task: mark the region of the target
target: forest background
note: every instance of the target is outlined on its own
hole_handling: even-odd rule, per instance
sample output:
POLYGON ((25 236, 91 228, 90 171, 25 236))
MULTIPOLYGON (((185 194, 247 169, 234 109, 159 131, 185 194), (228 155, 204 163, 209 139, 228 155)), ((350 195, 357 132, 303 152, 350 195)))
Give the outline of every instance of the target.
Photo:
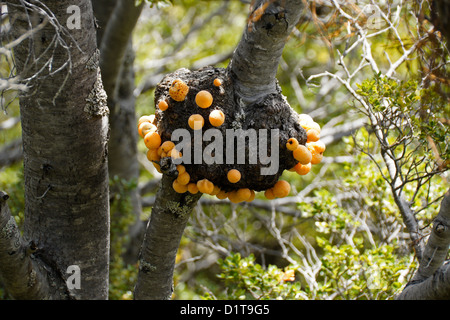
MULTIPOLYGON (((417 251, 425 244, 448 188, 448 170, 450 161, 448 50, 444 34, 438 28, 428 1, 318 1, 305 1, 300 21, 288 39, 279 66, 277 79, 288 102, 296 112, 310 115, 321 127, 321 139, 327 146, 323 161, 304 176, 288 171, 282 175, 292 186, 289 197, 269 201, 259 192, 253 202, 236 204, 204 194, 194 209, 182 238, 175 265, 173 299, 392 299, 401 293, 418 269, 417 251), (415 222, 412 231, 409 218, 415 222)), ((133 54, 135 118, 155 113, 154 89, 163 76, 180 68, 197 69, 205 66, 226 67, 249 22, 249 1, 216 1, 173 0, 146 3, 133 32, 133 54)), ((137 142, 139 178, 129 180, 110 175, 111 200, 111 252, 109 299, 132 299, 138 271, 136 259, 142 233, 129 231, 129 226, 136 226, 136 205, 130 195, 130 189, 139 194, 139 226, 145 225, 150 216, 161 175, 147 160, 145 143, 140 138, 137 142)), ((19 226, 23 223, 24 199, 20 115, 17 88, 2 90, 2 113, 0 117, 0 188, 12 196, 8 204, 19 226)), ((11 77, 15 70, 8 55, 3 53, 1 64, 2 79, 11 77)), ((0 289, 0 296, 7 299, 7 292, 0 289)))

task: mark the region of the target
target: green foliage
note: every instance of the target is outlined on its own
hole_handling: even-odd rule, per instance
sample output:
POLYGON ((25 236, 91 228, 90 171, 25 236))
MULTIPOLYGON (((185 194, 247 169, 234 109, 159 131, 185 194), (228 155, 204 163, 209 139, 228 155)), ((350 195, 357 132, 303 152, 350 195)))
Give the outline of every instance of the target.
POLYGON ((225 259, 221 259, 217 262, 223 271, 217 276, 224 281, 227 288, 226 292, 217 297, 211 293, 206 293, 204 299, 221 299, 244 300, 248 299, 265 300, 281 299, 285 300, 290 299, 303 299, 305 295, 301 288, 300 282, 295 282, 295 267, 291 266, 281 269, 274 265, 270 265, 266 268, 262 268, 260 264, 255 263, 255 259, 254 254, 244 258, 238 253, 233 253, 225 259))
POLYGON ((333 245, 325 238, 318 238, 318 244, 324 251, 324 255, 321 260, 322 266, 318 283, 318 290, 314 293, 318 297, 324 297, 336 299, 355 300, 362 300, 367 299, 374 300, 379 300, 392 299, 406 283, 407 279, 406 276, 412 272, 416 266, 412 257, 408 255, 401 257, 395 251, 396 244, 384 245, 369 249, 365 249, 362 243, 352 245, 344 244, 339 246, 333 245))
POLYGON ((171 0, 135 0, 135 6, 139 6, 140 4, 144 2, 148 4, 153 7, 155 5, 159 8, 173 4, 171 0))
POLYGON ((287 300, 291 299, 298 300, 316 300, 333 299, 358 300, 375 299, 379 300, 392 299, 403 287, 409 279, 407 278, 416 267, 412 257, 408 255, 401 257, 395 252, 395 244, 382 246, 366 250, 362 244, 354 245, 343 244, 339 246, 333 245, 325 238, 317 237, 318 246, 323 249, 323 254, 320 260, 321 267, 314 286, 306 286, 299 271, 301 267, 297 265, 289 265, 283 269, 271 264, 265 268, 255 262, 255 256, 251 254, 244 258, 238 253, 231 253, 227 258, 218 260, 221 271, 217 277, 223 281, 223 288, 220 293, 208 291, 203 295, 202 299, 261 300, 274 299, 287 300))
POLYGON ((443 96, 437 93, 434 87, 422 88, 416 80, 402 81, 388 78, 379 74, 372 79, 363 81, 358 87, 357 93, 363 97, 373 110, 375 116, 379 118, 381 125, 389 129, 388 140, 390 149, 399 153, 413 153, 419 156, 423 153, 428 153, 428 162, 435 158, 441 163, 450 161, 450 127, 442 123, 442 119, 448 119, 450 115, 450 109, 443 96), (409 152, 404 149, 409 148, 409 152))

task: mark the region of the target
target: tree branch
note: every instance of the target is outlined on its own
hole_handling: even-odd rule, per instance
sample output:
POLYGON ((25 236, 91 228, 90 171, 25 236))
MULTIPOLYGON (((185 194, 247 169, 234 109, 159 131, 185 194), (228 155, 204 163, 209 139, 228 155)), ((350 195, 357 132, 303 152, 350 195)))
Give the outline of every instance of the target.
POLYGON ((430 277, 423 281, 419 282, 410 282, 396 299, 397 300, 446 300, 450 299, 450 262, 441 267, 430 277))
MULTIPOLYGON (((132 31, 136 24, 144 6, 144 1, 139 6, 135 6, 135 2, 127 0, 119 0, 114 10, 111 15, 103 35, 100 48, 100 66, 102 73, 104 88, 108 96, 109 102, 114 101, 118 88, 119 75, 121 71, 123 61, 132 31)), ((115 109, 110 106, 112 114, 115 109)))
POLYGON ((172 187, 173 179, 164 173, 155 201, 147 228, 140 255, 139 264, 139 272, 134 294, 135 300, 166 300, 170 299, 173 291, 173 286, 172 282, 176 256, 180 242, 183 233, 191 212, 197 203, 202 194, 198 192, 195 196, 188 193, 180 194, 175 192, 172 187))
POLYGON ((92 0, 92 4, 95 18, 97 25, 97 45, 99 49, 102 42, 103 36, 107 27, 107 25, 111 15, 113 12, 118 0, 92 0))
POLYGON ((449 264, 443 265, 448 253, 450 242, 450 188, 442 200, 439 212, 435 219, 432 231, 424 251, 422 260, 420 261, 420 265, 413 279, 399 296, 398 299, 448 299, 450 296, 450 277, 449 264))
POLYGON ((447 257, 450 244, 450 189, 449 189, 442 200, 440 209, 438 214, 434 221, 433 228, 425 249, 422 261, 421 260, 420 266, 414 280, 424 279, 430 277, 443 263, 447 257))
POLYGON ((23 160, 23 156, 22 139, 18 138, 0 149, 0 167, 2 167, 7 166, 20 161, 23 160))
POLYGON ((255 4, 254 9, 249 19, 249 25, 245 30, 243 36, 236 49, 228 68, 234 78, 235 91, 244 103, 251 103, 256 101, 266 95, 277 91, 277 87, 276 76, 280 59, 288 37, 299 20, 303 6, 302 1, 296 0, 286 0, 282 1, 266 0, 258 0, 255 4))
POLYGON ((9 197, 5 192, 0 191, 0 275, 7 291, 15 299, 44 299, 49 297, 49 291, 48 280, 43 272, 37 265, 36 261, 33 261, 30 255, 33 248, 26 244, 21 235, 15 220, 11 215, 10 210, 7 204, 9 197))

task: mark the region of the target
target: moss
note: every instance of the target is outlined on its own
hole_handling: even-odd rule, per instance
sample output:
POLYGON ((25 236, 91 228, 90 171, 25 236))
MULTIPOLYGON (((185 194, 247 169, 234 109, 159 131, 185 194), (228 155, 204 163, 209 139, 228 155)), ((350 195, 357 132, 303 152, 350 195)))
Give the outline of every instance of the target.
POLYGON ((189 206, 187 206, 183 205, 176 201, 169 201, 166 203, 167 207, 166 208, 173 214, 177 217, 184 217, 192 212, 192 208, 189 206))
POLYGON ((154 272, 157 270, 156 266, 155 266, 148 262, 142 259, 139 262, 139 269, 145 273, 154 272))

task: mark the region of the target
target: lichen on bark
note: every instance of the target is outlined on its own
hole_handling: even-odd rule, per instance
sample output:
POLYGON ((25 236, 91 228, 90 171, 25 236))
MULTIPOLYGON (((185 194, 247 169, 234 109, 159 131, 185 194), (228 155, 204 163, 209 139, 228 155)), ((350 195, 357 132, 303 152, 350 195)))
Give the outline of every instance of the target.
POLYGON ((91 91, 86 99, 86 103, 84 108, 84 112, 85 112, 91 117, 101 117, 109 115, 109 109, 107 103, 107 95, 104 89, 101 76, 100 70, 97 65, 97 77, 95 82, 91 91))

